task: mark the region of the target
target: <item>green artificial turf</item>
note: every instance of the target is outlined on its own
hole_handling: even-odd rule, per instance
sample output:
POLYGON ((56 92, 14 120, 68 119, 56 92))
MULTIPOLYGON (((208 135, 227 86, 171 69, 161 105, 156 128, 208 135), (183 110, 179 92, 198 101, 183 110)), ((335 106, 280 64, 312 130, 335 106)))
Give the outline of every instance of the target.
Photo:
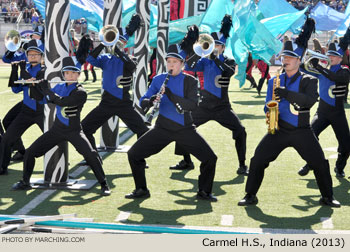
MULTIPOLYGON (((35 215, 49 215, 67 213, 75 213, 80 217, 92 218, 99 222, 114 222, 121 211, 132 213, 125 223, 134 224, 146 224, 211 226, 220 227, 222 215, 233 215, 234 219, 231 227, 297 229, 323 229, 320 219, 324 217, 331 217, 335 230, 348 230, 350 226, 350 199, 349 194, 350 184, 348 179, 336 179, 333 170, 335 162, 337 142, 334 133, 330 127, 321 134, 320 141, 322 148, 334 148, 325 150, 325 156, 329 158, 334 188, 334 196, 343 204, 340 209, 321 207, 318 202, 320 194, 312 173, 304 177, 300 177, 297 172, 305 163, 294 149, 288 148, 266 169, 264 181, 258 194, 259 202, 257 206, 249 207, 238 207, 237 203, 244 195, 246 177, 236 175, 238 163, 234 142, 230 131, 215 122, 210 122, 198 128, 199 133, 205 138, 218 157, 213 193, 218 197, 218 202, 214 203, 195 200, 199 170, 199 162, 194 157, 195 169, 190 171, 171 171, 168 167, 180 161, 181 157, 174 155, 174 142, 158 153, 146 160, 150 168, 146 170, 147 182, 152 197, 145 200, 125 200, 124 195, 131 192, 135 187, 126 153, 109 153, 104 160, 103 166, 113 193, 110 197, 101 197, 99 185, 88 191, 57 191, 28 214, 35 215)), ((245 88, 239 89, 237 80, 232 78, 229 93, 233 110, 237 113, 247 131, 247 163, 248 165, 257 145, 267 131, 263 109, 266 92, 266 84, 263 88, 262 96, 258 97, 255 90, 247 88, 250 83, 246 83, 245 88)), ((0 214, 13 214, 42 192, 42 190, 32 190, 25 192, 10 191, 11 185, 20 179, 22 174, 22 162, 9 165, 9 176, 0 176, 0 214)), ((0 118, 3 118, 9 109, 22 98, 22 94, 12 94, 7 86, 10 67, 0 66, 0 95, 1 103, 0 118)), ((98 82, 85 84, 88 94, 88 100, 83 109, 82 118, 97 105, 100 99, 100 88, 101 72, 97 71, 98 82)), ((24 145, 28 147, 41 133, 37 126, 33 126, 23 134, 24 145)), ((70 144, 69 151, 70 172, 75 170, 82 158, 70 144)), ((43 161, 38 157, 33 177, 42 177, 43 161)), ((94 179, 93 173, 88 169, 79 179, 94 179)), ((137 140, 134 135, 123 145, 131 145, 137 140)), ((350 175, 349 164, 345 170, 347 176, 350 175)), ((99 131, 95 135, 97 144, 99 141, 99 131)), ((346 112, 349 119, 349 107, 346 105, 346 112)), ((315 112, 317 104, 314 105, 311 115, 315 112)), ((259 80, 258 74, 254 74, 256 80, 259 80)))

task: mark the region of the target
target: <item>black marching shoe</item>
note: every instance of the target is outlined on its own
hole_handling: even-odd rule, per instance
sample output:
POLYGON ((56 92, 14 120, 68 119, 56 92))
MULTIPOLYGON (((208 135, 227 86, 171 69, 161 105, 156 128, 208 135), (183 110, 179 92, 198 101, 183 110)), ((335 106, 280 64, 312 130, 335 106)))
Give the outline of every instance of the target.
POLYGON ((91 71, 93 78, 92 82, 96 82, 97 79, 95 70, 93 68, 91 71))
POLYGON ((202 190, 201 190, 197 192, 196 198, 201 200, 205 200, 213 202, 217 202, 218 201, 217 198, 210 193, 208 193, 202 190))
POLYGON ((8 169, 0 169, 0 175, 8 175, 8 169))
POLYGON ((345 174, 343 170, 339 170, 336 166, 334 169, 335 174, 336 172, 336 177, 339 178, 344 178, 345 176, 345 174))
POLYGON ((12 190, 28 190, 32 189, 31 185, 29 184, 31 183, 25 182, 22 180, 20 180, 20 181, 16 183, 12 186, 12 190))
POLYGON ((88 81, 89 77, 88 74, 88 70, 84 70, 84 73, 85 77, 84 82, 88 81))
POLYGON ((238 206, 242 206, 255 205, 258 203, 258 197, 257 199, 256 195, 248 194, 246 194, 244 198, 238 202, 238 206))
POLYGON ((248 169, 249 168, 245 165, 241 166, 237 169, 237 174, 240 175, 247 175, 249 174, 248 169))
POLYGON ((185 162, 187 161, 182 160, 177 164, 175 165, 170 167, 170 169, 175 170, 190 170, 194 169, 194 165, 192 161, 189 163, 185 162))
POLYGON ((101 186, 101 195, 104 196, 109 196, 111 195, 111 191, 109 187, 106 182, 104 183, 102 183, 101 186))
POLYGON ((333 197, 330 198, 326 197, 321 197, 319 201, 320 204, 322 205, 326 205, 331 207, 340 208, 341 206, 340 202, 338 201, 333 197))
POLYGON ((148 189, 144 190, 146 189, 138 188, 140 189, 135 189, 132 193, 125 195, 125 198, 129 199, 144 198, 148 198, 150 197, 150 193, 148 189))
POLYGON ((308 165, 307 164, 299 170, 298 173, 300 176, 305 176, 309 173, 310 169, 308 165))
POLYGON ((12 155, 11 161, 23 161, 24 157, 24 154, 21 153, 17 151, 13 156, 12 155))

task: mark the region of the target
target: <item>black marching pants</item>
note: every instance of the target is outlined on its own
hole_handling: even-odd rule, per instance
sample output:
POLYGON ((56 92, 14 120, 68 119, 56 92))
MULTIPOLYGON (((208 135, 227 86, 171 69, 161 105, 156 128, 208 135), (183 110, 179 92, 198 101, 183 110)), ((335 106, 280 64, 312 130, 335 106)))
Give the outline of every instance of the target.
MULTIPOLYGON (((223 109, 215 111, 209 110, 200 107, 193 111, 192 115, 194 123, 197 127, 211 120, 216 121, 224 127, 232 131, 232 136, 235 141, 235 145, 238 157, 239 163, 244 164, 246 157, 246 141, 247 135, 244 127, 241 123, 238 117, 233 110, 229 107, 224 107, 223 109)), ((177 142, 175 150, 175 154, 180 155, 185 155, 189 153, 181 146, 177 142)))
POLYGON ((350 154, 350 135, 349 128, 345 112, 343 111, 340 113, 336 113, 331 116, 327 116, 322 113, 316 113, 313 119, 311 126, 317 138, 321 133, 324 130, 330 125, 331 125, 338 141, 338 157, 336 162, 336 166, 339 171, 343 171, 345 167, 350 154))
MULTIPOLYGON (((5 131, 7 130, 10 125, 21 111, 22 105, 23 105, 23 101, 20 101, 8 111, 3 120, 3 124, 5 131)), ((13 150, 16 150, 22 152, 20 153, 24 153, 25 149, 24 144, 23 146, 23 142, 20 137, 14 144, 12 147, 13 150)))
POLYGON ((43 113, 38 113, 33 117, 30 113, 20 112, 14 120, 7 129, 0 144, 0 165, 1 163, 0 169, 7 170, 11 157, 11 149, 14 144, 23 134, 28 128, 34 124, 37 124, 43 132, 43 126, 44 122, 43 113))
POLYGON ((137 134, 138 137, 142 136, 148 129, 144 122, 142 118, 135 110, 132 105, 132 101, 128 100, 121 103, 115 107, 108 106, 102 102, 86 116, 82 122, 82 126, 83 130, 90 142, 94 149, 96 149, 96 144, 93 135, 97 130, 99 128, 110 118, 115 115, 119 117, 133 132, 137 134))
POLYGON ((171 142, 175 141, 181 145, 198 159, 201 161, 200 169, 200 173, 198 181, 198 189, 211 194, 214 179, 217 157, 207 143, 197 132, 194 128, 186 129, 174 132, 156 126, 156 127, 150 130, 139 139, 135 143, 128 152, 128 157, 135 183, 136 189, 143 188, 143 189, 147 188, 146 182, 144 157, 145 158, 149 157, 159 152, 171 142))
POLYGON ((310 129, 298 129, 293 132, 284 132, 280 130, 275 134, 266 134, 257 147, 251 160, 248 178, 246 185, 246 192, 255 195, 258 191, 264 176, 264 170, 268 167, 270 162, 274 161, 283 150, 288 147, 293 147, 299 154, 310 166, 313 169, 320 192, 323 197, 333 197, 332 184, 332 179, 331 179, 328 161, 325 157, 321 147, 316 137, 310 129))
POLYGON ((23 181, 29 182, 35 165, 35 158, 42 156, 51 149, 55 146, 61 142, 65 141, 69 141, 75 148, 84 158, 93 171, 99 183, 105 182, 105 176, 100 159, 99 160, 98 153, 92 147, 89 141, 85 135, 82 130, 78 131, 71 131, 69 132, 65 131, 59 132, 59 130, 55 130, 51 129, 38 138, 25 152, 23 167, 23 181))

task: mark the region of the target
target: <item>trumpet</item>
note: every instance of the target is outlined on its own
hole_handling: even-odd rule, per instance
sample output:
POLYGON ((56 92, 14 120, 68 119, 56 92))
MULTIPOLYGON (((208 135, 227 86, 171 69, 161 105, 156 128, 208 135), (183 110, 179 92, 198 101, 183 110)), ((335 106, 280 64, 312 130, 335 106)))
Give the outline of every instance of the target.
POLYGON ((206 57, 210 55, 213 51, 215 48, 215 42, 213 38, 213 37, 208 34, 200 34, 198 40, 193 46, 193 50, 195 53, 197 55, 201 57, 206 57))
POLYGON ((111 25, 106 25, 100 30, 99 35, 99 39, 103 45, 108 46, 112 46, 116 44, 119 40, 119 32, 117 28, 115 26, 111 25))
POLYGON ((275 89, 280 87, 280 73, 283 67, 283 65, 277 72, 276 77, 273 81, 272 100, 267 103, 266 105, 269 110, 268 125, 268 133, 271 134, 275 134, 278 129, 279 131, 278 119, 279 121, 279 100, 276 100, 275 91, 275 89))
POLYGON ((330 64, 330 60, 326 55, 319 53, 316 52, 309 49, 307 49, 304 58, 304 67, 306 71, 314 73, 319 74, 319 71, 314 68, 311 63, 311 60, 317 58, 315 59, 319 59, 319 65, 320 65, 324 68, 329 68, 330 64))

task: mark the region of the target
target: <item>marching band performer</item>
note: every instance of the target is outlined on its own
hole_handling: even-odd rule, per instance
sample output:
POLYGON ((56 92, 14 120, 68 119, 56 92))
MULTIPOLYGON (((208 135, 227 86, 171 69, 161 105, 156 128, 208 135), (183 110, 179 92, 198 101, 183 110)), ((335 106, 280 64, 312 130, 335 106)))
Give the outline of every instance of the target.
MULTIPOLYGON (((340 207, 340 203, 333 198, 332 181, 329 169, 329 164, 325 157, 321 147, 317 139, 310 128, 309 119, 309 112, 311 108, 317 100, 318 95, 317 90, 317 79, 311 76, 300 72, 299 67, 304 52, 307 47, 307 42, 314 30, 315 24, 312 19, 307 19, 302 32, 297 39, 295 44, 291 41, 286 41, 282 52, 283 60, 283 65, 285 72, 269 81, 266 99, 266 103, 272 100, 273 95, 279 103, 279 130, 276 129, 276 134, 266 134, 257 147, 250 163, 249 173, 245 188, 246 194, 244 198, 238 203, 239 206, 254 205, 258 203, 258 199, 256 195, 262 183, 264 175, 264 170, 268 167, 270 162, 274 161, 283 150, 288 147, 293 147, 308 164, 313 167, 318 187, 321 193, 320 204, 327 205, 333 207, 340 207), (276 86, 279 82, 280 87, 276 86)), ((271 115, 268 110, 267 106, 264 107, 268 121, 271 115)))
POLYGON ((44 73, 44 69, 41 65, 41 63, 43 52, 40 46, 42 41, 33 39, 26 44, 26 56, 30 62, 28 63, 22 61, 18 64, 12 64, 12 69, 9 82, 9 86, 11 86, 13 92, 16 93, 23 92, 23 104, 17 108, 19 109, 18 114, 8 127, 4 135, 0 145, 0 175, 8 175, 8 167, 11 156, 11 148, 14 144, 31 125, 37 124, 43 132, 43 124, 44 120, 43 115, 43 104, 34 99, 38 92, 36 90, 33 86, 14 84, 14 81, 18 80, 18 65, 20 66, 20 75, 22 79, 41 79, 44 73))
MULTIPOLYGON (((347 49, 350 39, 350 30, 349 27, 344 37, 340 39, 340 43, 330 43, 326 55, 329 57, 331 66, 329 70, 321 66, 317 58, 312 59, 311 63, 316 70, 320 73, 317 76, 319 80, 320 99, 318 108, 311 125, 312 129, 317 137, 330 125, 331 125, 338 141, 338 156, 334 170, 336 174, 336 177, 345 177, 344 169, 350 154, 350 137, 349 128, 344 107, 344 97, 346 96, 350 79, 350 73, 349 68, 341 65, 344 53, 347 49)), ((299 175, 304 176, 308 173, 311 167, 307 164, 298 171, 299 175)))
MULTIPOLYGON (((129 94, 129 90, 132 83, 132 74, 136 68, 136 63, 125 53, 118 48, 117 44, 114 45, 111 54, 105 54, 99 55, 101 51, 106 47, 102 44, 99 44, 90 54, 87 58, 87 61, 94 66, 101 68, 103 72, 103 78, 102 85, 104 90, 100 104, 87 115, 82 122, 83 130, 93 147, 96 149, 95 140, 93 136, 97 129, 101 127, 108 119, 115 115, 117 115, 133 132, 137 134, 138 137, 142 136, 148 129, 140 115, 135 110, 129 94)), ((126 29, 126 34, 120 34, 120 40, 127 41, 127 37, 132 35, 140 25, 141 20, 138 15, 134 15, 126 29)))
MULTIPOLYGON (((26 47, 25 43, 22 42, 20 49, 14 52, 7 50, 5 54, 2 58, 3 62, 11 64, 14 62, 19 62, 21 61, 26 62, 30 62, 37 60, 34 58, 27 59, 26 54, 23 47, 26 47)), ((14 120, 20 112, 24 101, 20 101, 9 110, 5 116, 3 120, 3 125, 6 131, 10 125, 14 120)), ((12 156, 11 160, 18 161, 23 160, 24 152, 25 152, 25 148, 20 137, 14 144, 11 151, 18 151, 12 156)), ((40 40, 39 44, 39 48, 44 52, 44 48, 42 32, 43 31, 41 26, 36 27, 31 36, 32 39, 40 40)), ((18 68, 17 63, 14 63, 13 68, 16 69, 18 68)))
POLYGON ((92 82, 96 82, 97 79, 95 70, 94 69, 93 65, 89 64, 90 63, 86 61, 86 59, 91 51, 93 50, 93 40, 91 39, 89 34, 85 34, 80 40, 76 55, 77 59, 84 68, 84 72, 85 78, 84 82, 88 81, 89 77, 88 72, 88 65, 90 65, 90 70, 93 77, 93 78, 92 82))
POLYGON ((129 199, 140 198, 147 198, 151 196, 146 183, 144 159, 153 155, 159 152, 170 143, 174 141, 185 147, 188 151, 199 159, 201 163, 198 185, 197 199, 212 201, 217 201, 216 197, 212 195, 212 189, 217 158, 213 151, 202 137, 197 133, 190 113, 197 107, 198 99, 198 80, 191 76, 183 73, 184 59, 180 51, 179 45, 170 45, 166 56, 167 68, 170 73, 165 73, 155 76, 147 92, 140 100, 140 105, 144 110, 148 110, 155 103, 160 102, 159 107, 159 114, 154 128, 150 130, 137 140, 128 152, 128 157, 135 183, 135 190, 131 193, 124 196, 129 199))
POLYGON ((42 156, 56 145, 63 141, 69 141, 85 159, 93 171, 98 181, 101 185, 101 194, 107 197, 111 193, 107 183, 101 162, 96 151, 92 147, 82 130, 80 122, 80 114, 84 104, 87 99, 87 93, 79 83, 78 85, 78 79, 80 75, 80 68, 78 68, 71 57, 67 57, 63 59, 62 75, 67 83, 58 84, 50 91, 48 82, 44 80, 36 86, 45 96, 46 100, 56 105, 56 118, 52 127, 35 141, 26 151, 23 166, 23 179, 13 185, 12 190, 27 190, 31 189, 30 180, 35 164, 35 158, 42 156))
POLYGON ((268 80, 271 78, 269 72, 269 65, 262 60, 258 60, 257 66, 256 66, 259 70, 261 74, 261 78, 259 80, 257 88, 258 94, 260 97, 261 90, 263 85, 266 79, 268 84, 268 80))
MULTIPOLYGON (((245 165, 246 153, 246 139, 247 135, 244 127, 241 123, 238 117, 231 107, 228 95, 228 88, 230 81, 230 77, 235 73, 235 61, 224 56, 224 54, 226 40, 229 36, 229 32, 232 25, 231 15, 226 15, 223 19, 220 32, 213 32, 211 35, 215 42, 215 49, 209 58, 200 58, 200 56, 194 55, 187 60, 187 65, 186 69, 193 71, 197 71, 204 72, 204 85, 202 90, 200 90, 201 98, 198 108, 192 112, 194 123, 197 127, 211 120, 215 120, 223 126, 231 130, 233 139, 234 139, 239 162, 239 166, 237 172, 239 174, 247 175, 247 166, 245 165)), ((195 168, 189 154, 177 144, 175 153, 179 155, 184 155, 184 159, 176 165, 169 168, 179 170, 195 168)))

